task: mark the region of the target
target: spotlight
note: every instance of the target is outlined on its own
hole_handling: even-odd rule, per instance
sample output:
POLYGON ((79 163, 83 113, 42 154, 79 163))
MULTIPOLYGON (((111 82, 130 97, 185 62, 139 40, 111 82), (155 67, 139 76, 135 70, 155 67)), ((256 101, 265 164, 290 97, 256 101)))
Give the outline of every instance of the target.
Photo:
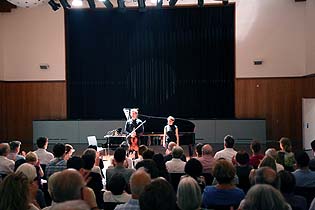
POLYGON ((125 7, 125 1, 123 0, 117 0, 117 4, 119 9, 121 10, 125 10, 126 5, 125 7))
POLYGON ((204 0, 198 0, 198 5, 199 7, 203 7, 204 5, 204 0))
POLYGON ((145 4, 145 0, 136 0, 138 1, 138 5, 139 11, 143 12, 145 9, 146 5, 145 4))
POLYGON ((178 0, 169 0, 169 5, 170 7, 174 7, 176 5, 177 1, 178 0))
POLYGON ((158 8, 162 8, 163 2, 163 0, 157 0, 156 4, 157 3, 156 7, 157 6, 158 8))
POLYGON ((66 1, 68 0, 60 0, 60 2, 61 4, 64 9, 71 8, 71 5, 66 1))
POLYGON ((228 5, 229 4, 229 0, 222 0, 223 5, 228 5))
POLYGON ((96 7, 94 0, 87 0, 88 4, 91 9, 95 9, 96 7))
POLYGON ((109 1, 111 0, 104 0, 106 1, 102 1, 106 8, 113 8, 113 4, 109 1))
POLYGON ((54 11, 56 11, 62 6, 60 4, 55 2, 54 0, 50 0, 48 3, 54 11))

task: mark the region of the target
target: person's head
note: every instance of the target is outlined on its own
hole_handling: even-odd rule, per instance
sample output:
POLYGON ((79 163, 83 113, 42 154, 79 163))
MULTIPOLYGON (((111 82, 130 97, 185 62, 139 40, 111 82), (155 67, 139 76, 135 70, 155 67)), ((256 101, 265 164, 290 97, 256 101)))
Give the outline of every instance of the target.
POLYGON ((35 152, 31 152, 31 151, 27 153, 25 157, 26 162, 31 164, 34 165, 38 162, 38 157, 36 153, 35 152))
POLYGON ((255 172, 254 180, 254 184, 267 184, 272 186, 276 188, 277 189, 279 188, 279 184, 278 177, 276 171, 269 167, 259 167, 255 172))
POLYGON ((251 142, 250 147, 251 150, 253 154, 258 154, 259 153, 261 149, 261 145, 259 141, 254 140, 254 141, 251 142))
POLYGON ((199 143, 197 143, 195 147, 195 150, 197 157, 201 157, 202 155, 202 150, 203 144, 199 143))
POLYGON ((234 141, 235 143, 233 136, 229 135, 228 135, 224 137, 224 146, 227 148, 233 148, 234 146, 234 141))
POLYGON ((314 153, 315 151, 315 141, 314 139, 311 143, 311 147, 314 153))
POLYGON ((140 145, 139 148, 138 152, 139 156, 142 156, 144 152, 145 151, 149 148, 145 145, 140 145))
POLYGON ((0 143, 0 156, 7 156, 10 150, 10 147, 8 143, 0 143))
POLYGON ((97 146, 95 145, 89 145, 88 148, 93 149, 96 151, 97 151, 97 146))
POLYGON ((81 156, 82 162, 82 168, 87 170, 91 170, 93 167, 95 163, 96 151, 92 149, 88 149, 88 150, 92 150, 94 153, 94 154, 90 152, 86 152, 81 156))
POLYGON ((295 152, 295 157, 298 169, 299 168, 307 168, 309 164, 310 160, 310 159, 307 153, 303 151, 301 151, 296 153, 295 152))
POLYGON ((126 151, 121 147, 119 147, 115 150, 114 155, 114 159, 117 164, 121 163, 121 164, 125 161, 126 157, 126 151))
POLYGON ((183 147, 177 146, 175 146, 172 150, 172 157, 177 159, 181 158, 182 154, 183 156, 184 150, 181 148, 183 147))
POLYGON ((131 114, 131 118, 133 119, 137 119, 138 115, 138 110, 136 109, 132 109, 130 110, 131 114))
POLYGON ((17 153, 21 152, 20 151, 21 142, 19 141, 12 141, 9 143, 10 147, 10 152, 17 153))
POLYGON ((81 190, 85 185, 85 183, 81 174, 77 171, 73 169, 67 169, 60 172, 57 172, 53 174, 49 177, 48 184, 48 191, 51 197, 54 202, 63 202, 65 201, 81 199, 81 190))
POLYGON ((202 156, 204 156, 211 155, 213 150, 211 145, 210 144, 206 144, 202 146, 202 156))
POLYGON ((155 162, 151 159, 145 159, 141 161, 136 164, 135 169, 139 169, 142 168, 148 173, 149 173, 152 179, 155 178, 157 178, 159 175, 159 171, 157 167, 155 162))
POLYGON ((43 149, 47 149, 48 143, 48 138, 46 137, 40 137, 38 138, 36 144, 37 142, 37 147, 43 149))
POLYGON ((269 167, 275 171, 276 173, 277 171, 276 163, 275 159, 272 158, 268 156, 265 156, 261 161, 258 167, 260 168, 261 167, 269 167))
POLYGON ((280 190, 283 194, 284 193, 290 194, 294 192, 296 184, 296 181, 294 175, 290 172, 283 170, 278 173, 278 176, 280 180, 280 190))
POLYGON ((156 154, 155 153, 152 159, 153 159, 153 160, 156 164, 157 168, 161 170, 162 169, 166 169, 166 167, 163 155, 160 153, 156 154))
POLYGON ((213 176, 215 177, 219 184, 231 184, 235 176, 236 172, 235 168, 229 161, 221 159, 216 161, 213 171, 213 176))
POLYGON ((27 178, 29 182, 29 193, 31 197, 35 197, 38 190, 37 176, 36 169, 34 165, 28 163, 24 163, 17 168, 16 173, 23 173, 27 178))
POLYGON ((17 172, 19 173, 12 173, 6 176, 0 185, 0 195, 1 199, 0 204, 0 209, 22 209, 28 209, 29 207, 29 203, 31 202, 30 193, 30 182, 28 178, 21 172, 17 172))
POLYGON ((291 152, 292 150, 291 140, 289 138, 283 137, 282 137, 279 142, 280 144, 281 151, 282 150, 287 152, 291 152))
POLYGON ((56 143, 58 144, 54 145, 53 149, 53 153, 56 158, 60 158, 64 156, 65 154, 65 145, 60 143, 56 143))
POLYGON ((175 120, 176 119, 172 116, 169 116, 167 119, 168 126, 169 125, 173 125, 175 120))
POLYGON ((109 181, 106 186, 107 190, 111 191, 113 195, 121 195, 124 191, 126 188, 127 184, 122 174, 121 173, 117 173, 113 175, 109 181))
POLYGON ((139 169, 131 175, 130 180, 130 189, 132 194, 132 198, 137 199, 139 199, 140 196, 143 192, 145 187, 150 184, 151 180, 151 178, 149 174, 142 168, 140 169, 139 169))
POLYGON ((203 168, 201 163, 200 162, 200 161, 195 158, 192 158, 188 161, 187 162, 185 166, 185 169, 184 170, 186 174, 192 177, 197 177, 201 176, 203 168))
POLYGON ((168 182, 163 178, 157 178, 152 181, 149 185, 145 187, 144 192, 140 197, 139 201, 140 207, 141 210, 174 210, 176 206, 176 196, 174 191, 170 183, 168 182))
POLYGON ((189 177, 184 177, 186 178, 181 179, 178 186, 177 193, 177 203, 178 207, 182 210, 195 210, 200 208, 202 199, 201 196, 201 190, 198 184, 193 178, 189 177))
POLYGON ((144 151, 142 155, 143 159, 152 159, 154 154, 154 151, 152 149, 148 148, 148 149, 144 151))
POLYGON ((70 168, 78 170, 78 171, 83 168, 83 163, 82 158, 77 156, 74 156, 70 158, 67 162, 67 168, 70 168))
POLYGON ((277 157, 277 152, 275 148, 270 148, 265 151, 265 155, 270 157, 274 159, 274 161, 277 157))
POLYGON ((68 201, 55 204, 51 207, 51 210, 89 210, 91 209, 85 201, 81 200, 70 200, 72 201, 68 201))
POLYGON ((248 192, 244 200, 244 205, 243 210, 254 210, 252 209, 261 210, 265 209, 272 210, 289 210, 289 207, 285 200, 279 191, 272 187, 268 185, 264 184, 260 184, 253 186, 248 192))
POLYGON ((236 160, 239 165, 248 165, 249 163, 249 155, 246 151, 242 150, 240 151, 238 151, 235 157, 236 160))
POLYGON ((73 148, 73 146, 69 144, 65 144, 65 155, 64 159, 67 160, 70 158, 75 151, 73 148))
POLYGON ((173 149, 177 144, 174 142, 170 142, 168 145, 168 149, 171 153, 173 149))

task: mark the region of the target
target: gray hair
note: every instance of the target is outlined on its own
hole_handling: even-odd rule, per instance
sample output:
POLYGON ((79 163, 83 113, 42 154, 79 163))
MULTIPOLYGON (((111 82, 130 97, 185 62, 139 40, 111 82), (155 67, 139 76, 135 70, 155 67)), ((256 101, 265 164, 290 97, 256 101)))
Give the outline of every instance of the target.
POLYGON ((192 210, 199 209, 201 204, 201 190, 198 184, 193 178, 189 177, 184 177, 179 183, 177 193, 177 203, 178 207, 182 210, 192 210))
POLYGON ((51 210, 89 210, 91 209, 85 201, 81 200, 71 200, 73 201, 68 201, 56 204, 51 207, 51 210))
POLYGON ((212 148, 210 144, 205 144, 202 148, 202 154, 205 155, 210 155, 211 154, 213 149, 212 148))
POLYGON ((135 172, 131 175, 130 180, 130 188, 132 195, 136 196, 140 196, 144 190, 145 186, 149 185, 151 182, 151 178, 149 174, 145 171, 143 167, 141 167, 135 172))
POLYGON ((96 156, 96 151, 94 149, 90 148, 89 148, 85 150, 82 155, 89 155, 94 157, 95 160, 96 156))
POLYGON ((290 210, 289 206, 285 201, 285 200, 279 191, 272 187, 272 186, 264 184, 258 184, 250 188, 245 198, 245 201, 242 210, 264 209, 273 210, 290 210))
POLYGON ((0 143, 0 156, 5 156, 9 153, 10 149, 10 147, 8 143, 0 143))
POLYGON ((277 152, 275 148, 270 148, 265 151, 265 155, 270 157, 274 159, 276 159, 277 155, 277 152))
POLYGON ((182 147, 178 146, 175 146, 172 150, 172 154, 173 158, 179 158, 183 155, 184 151, 182 147))

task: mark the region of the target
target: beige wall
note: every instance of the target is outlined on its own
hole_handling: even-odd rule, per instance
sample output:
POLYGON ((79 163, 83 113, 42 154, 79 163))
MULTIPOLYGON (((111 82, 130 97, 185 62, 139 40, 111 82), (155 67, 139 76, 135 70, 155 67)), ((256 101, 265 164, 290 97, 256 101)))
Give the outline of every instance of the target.
POLYGON ((4 75, 5 80, 13 81, 18 80, 65 80, 65 49, 64 26, 64 18, 63 11, 53 12, 48 5, 44 5, 30 9, 21 8, 12 10, 12 12, 7 14, 2 15, 4 31, 3 33, 4 47, 4 66, 5 70, 4 75), (47 71, 41 71, 38 66, 42 63, 46 63, 50 65, 50 69, 47 71))
MULTIPOLYGON (((314 1, 300 2, 298 3, 292 0, 236 0, 236 76, 240 78, 251 77, 276 77, 301 76, 315 71, 315 61, 314 57, 315 49, 315 42, 313 38, 315 33, 315 29, 310 27, 313 23, 315 11, 314 1), (253 66, 253 59, 261 59, 265 62, 260 66, 253 66), (305 23, 305 18, 310 16, 309 20, 305 23)), ((29 9, 15 9, 12 13, 6 14, 1 14, 2 24, 4 29, 3 38, 3 46, 4 52, 3 56, 0 55, 0 68, 2 58, 5 71, 2 77, 6 80, 65 80, 65 51, 64 18, 63 9, 53 12, 48 5, 29 9), (39 63, 48 63, 50 67, 49 71, 39 71, 39 63)), ((185 1, 177 1, 182 4, 185 1)))
MULTIPOLYGON (((4 50, 3 45, 3 40, 4 39, 0 38, 0 80, 4 80, 4 66, 3 57, 4 59, 3 50, 4 50)), ((3 27, 3 22, 2 15, 0 12, 0 34, 2 34, 4 30, 3 27)))
POLYGON ((315 72, 315 22, 314 24, 315 18, 315 1, 313 0, 309 1, 307 1, 306 16, 306 21, 305 25, 306 31, 306 74, 314 74, 315 72))

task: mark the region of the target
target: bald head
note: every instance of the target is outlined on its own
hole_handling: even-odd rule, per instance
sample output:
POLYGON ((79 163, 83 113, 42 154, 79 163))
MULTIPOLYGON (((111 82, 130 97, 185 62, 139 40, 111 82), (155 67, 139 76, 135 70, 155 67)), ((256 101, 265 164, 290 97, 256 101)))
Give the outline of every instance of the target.
POLYGON ((209 144, 205 144, 202 148, 202 155, 211 155, 213 150, 212 151, 212 146, 209 144))
POLYGON ((177 144, 174 142, 170 142, 168 145, 168 150, 170 151, 174 150, 173 149, 177 144))
POLYGON ((278 179, 276 171, 269 167, 260 167, 260 168, 256 170, 255 179, 255 184, 268 184, 273 186, 278 189, 279 188, 278 184, 278 179))
POLYGON ((8 143, 1 143, 0 146, 0 156, 7 156, 10 150, 10 147, 8 143))
POLYGON ((149 185, 151 183, 151 179, 149 174, 142 168, 140 168, 135 172, 133 173, 130 179, 130 187, 132 195, 132 198, 137 199, 139 198, 141 194, 144 190, 145 186, 149 185))

